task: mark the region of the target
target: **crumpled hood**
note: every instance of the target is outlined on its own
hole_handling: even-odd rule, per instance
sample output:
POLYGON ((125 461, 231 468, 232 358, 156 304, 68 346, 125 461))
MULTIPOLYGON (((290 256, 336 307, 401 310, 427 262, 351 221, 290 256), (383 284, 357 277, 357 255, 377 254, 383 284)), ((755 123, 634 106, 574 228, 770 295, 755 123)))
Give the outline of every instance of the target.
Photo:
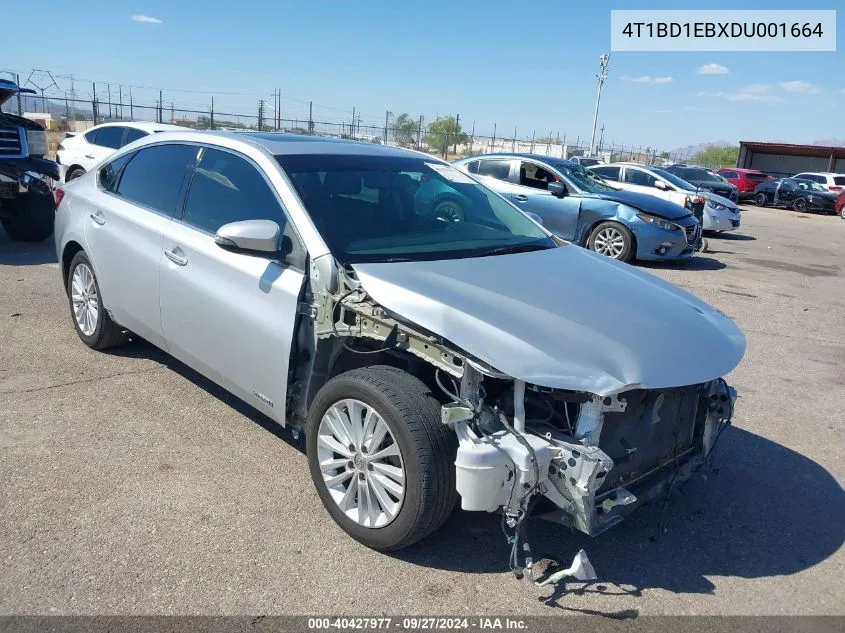
POLYGON ((592 194, 593 196, 603 199, 623 203, 647 213, 669 220, 676 220, 686 216, 690 215, 690 211, 680 205, 660 197, 654 195, 624 190, 618 190, 611 193, 592 194))
POLYGON ((537 385, 609 395, 633 388, 660 388, 691 385, 715 379, 731 371, 740 362, 745 350, 745 337, 727 316, 677 287, 643 271, 569 244, 558 248, 510 255, 449 260, 352 265, 365 289, 380 305, 409 321, 440 336, 505 374, 537 385))

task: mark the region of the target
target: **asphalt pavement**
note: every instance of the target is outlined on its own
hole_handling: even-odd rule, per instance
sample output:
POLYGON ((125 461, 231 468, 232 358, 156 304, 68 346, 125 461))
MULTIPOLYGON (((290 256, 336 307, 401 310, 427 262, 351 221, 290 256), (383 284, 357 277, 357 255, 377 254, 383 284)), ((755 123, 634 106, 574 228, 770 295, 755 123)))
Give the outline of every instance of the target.
POLYGON ((456 512, 442 530, 410 549, 391 556, 368 550, 345 535, 329 518, 312 487, 301 442, 194 372, 143 341, 104 354, 87 349, 75 335, 52 244, 16 244, 0 233, 0 614, 541 614, 598 613, 627 618, 639 614, 845 614, 845 494, 841 486, 845 475, 845 223, 840 218, 745 207, 741 232, 709 239, 710 249, 686 264, 642 266, 649 272, 681 285, 734 318, 747 336, 747 356, 728 379, 740 392, 733 426, 721 438, 712 469, 698 474, 668 503, 663 533, 657 534, 658 507, 647 506, 612 530, 594 539, 537 520, 529 525, 533 550, 566 559, 585 547, 601 580, 542 590, 514 578, 507 568, 508 549, 496 515, 456 512))

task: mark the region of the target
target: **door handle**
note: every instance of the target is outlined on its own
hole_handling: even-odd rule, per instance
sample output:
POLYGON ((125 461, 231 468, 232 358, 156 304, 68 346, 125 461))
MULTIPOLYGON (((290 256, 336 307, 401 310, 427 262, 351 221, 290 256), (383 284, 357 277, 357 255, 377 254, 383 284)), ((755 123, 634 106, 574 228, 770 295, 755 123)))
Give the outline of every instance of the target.
POLYGON ((90 214, 90 218, 97 224, 102 226, 103 225, 104 225, 106 221, 101 212, 98 211, 98 212, 90 214))
POLYGON ((184 266, 188 264, 188 259, 172 250, 164 250, 164 254, 168 259, 174 263, 179 266, 184 266))
POLYGON ((93 154, 87 154, 86 153, 85 158, 91 159, 95 159, 97 157, 93 154))
POLYGON ((523 202, 527 201, 528 197, 525 195, 519 194, 515 196, 515 200, 518 202, 523 202))

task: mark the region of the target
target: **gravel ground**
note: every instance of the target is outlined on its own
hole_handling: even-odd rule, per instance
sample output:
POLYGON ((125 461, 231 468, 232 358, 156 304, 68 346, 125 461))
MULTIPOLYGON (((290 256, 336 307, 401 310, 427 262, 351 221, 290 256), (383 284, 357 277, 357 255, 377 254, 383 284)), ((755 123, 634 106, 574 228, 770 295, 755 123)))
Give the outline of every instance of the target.
POLYGON ((51 244, 16 245, 0 235, 0 614, 312 614, 550 614, 572 612, 615 614, 845 614, 845 557, 842 550, 845 521, 843 413, 845 388, 845 223, 838 218, 747 207, 741 234, 710 238, 710 251, 682 266, 648 265, 650 272, 685 287, 733 317, 747 334, 748 353, 729 379, 739 393, 734 426, 722 437, 712 473, 695 476, 669 504, 665 533, 655 540, 658 507, 645 507, 613 530, 593 540, 541 521, 531 524, 533 550, 566 558, 586 547, 602 581, 539 591, 506 570, 507 548, 496 516, 456 512, 442 530, 409 550, 392 556, 369 551, 344 535, 323 509, 309 479, 301 444, 194 372, 146 344, 136 343, 109 354, 89 351, 74 333, 51 244))

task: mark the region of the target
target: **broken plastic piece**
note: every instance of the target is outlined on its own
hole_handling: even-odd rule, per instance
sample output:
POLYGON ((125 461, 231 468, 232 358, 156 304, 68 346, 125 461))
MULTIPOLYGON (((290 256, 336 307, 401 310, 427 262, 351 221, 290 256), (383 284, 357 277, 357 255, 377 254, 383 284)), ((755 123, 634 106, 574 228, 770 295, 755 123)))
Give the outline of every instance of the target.
POLYGON ((595 571, 585 551, 581 548, 574 558, 572 565, 568 568, 554 573, 545 580, 539 582, 535 582, 535 586, 544 586, 552 584, 556 584, 565 578, 571 577, 581 581, 589 581, 597 579, 595 571))

